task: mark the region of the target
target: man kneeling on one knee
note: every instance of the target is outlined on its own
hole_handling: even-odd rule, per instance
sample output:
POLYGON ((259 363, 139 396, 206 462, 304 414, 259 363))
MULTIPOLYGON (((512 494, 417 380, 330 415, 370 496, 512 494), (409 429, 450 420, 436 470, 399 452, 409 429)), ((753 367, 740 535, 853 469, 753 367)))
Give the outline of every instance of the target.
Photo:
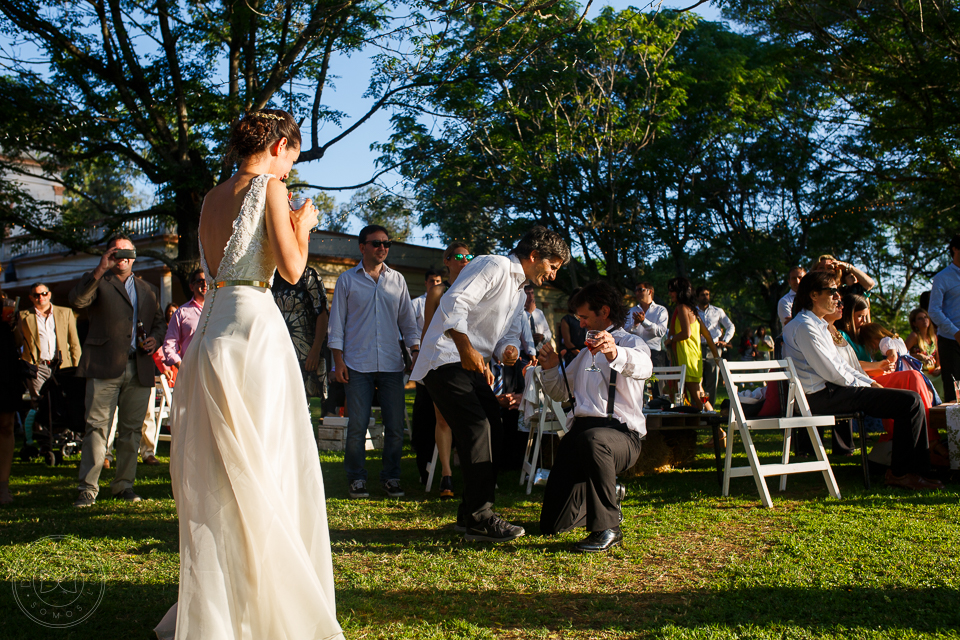
POLYGON ((540 523, 542 534, 550 535, 585 526, 590 535, 573 547, 579 552, 602 552, 620 544, 622 540, 620 504, 625 494, 624 488, 616 482, 616 475, 636 464, 646 430, 642 410, 644 382, 653 373, 649 350, 642 338, 630 334, 621 329, 628 313, 622 295, 608 283, 596 282, 584 286, 571 301, 583 328, 599 332, 580 353, 565 369, 561 368, 559 355, 547 343, 540 352, 540 363, 543 369, 543 389, 554 400, 566 400, 572 396, 574 404, 572 427, 560 441, 545 491, 540 523), (598 371, 591 370, 594 362, 598 371))

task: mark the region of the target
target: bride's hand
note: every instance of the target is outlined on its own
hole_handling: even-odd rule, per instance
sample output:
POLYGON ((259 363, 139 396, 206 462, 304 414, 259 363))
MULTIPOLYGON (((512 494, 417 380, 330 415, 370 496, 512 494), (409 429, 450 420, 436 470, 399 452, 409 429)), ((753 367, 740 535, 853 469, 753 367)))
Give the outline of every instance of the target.
POLYGON ((319 211, 313 204, 312 199, 308 198, 303 206, 299 209, 295 210, 291 210, 290 215, 291 222, 295 231, 298 232, 302 230, 308 231, 317 226, 319 211))

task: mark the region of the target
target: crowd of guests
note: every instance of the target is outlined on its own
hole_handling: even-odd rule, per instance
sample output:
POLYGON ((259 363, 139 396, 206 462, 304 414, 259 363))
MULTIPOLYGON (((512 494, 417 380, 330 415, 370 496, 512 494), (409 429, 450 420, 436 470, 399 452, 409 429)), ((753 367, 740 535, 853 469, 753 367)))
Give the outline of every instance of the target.
MULTIPOLYGON (((404 277, 386 264, 392 242, 386 229, 372 224, 358 234, 359 263, 339 276, 331 302, 316 270, 308 267, 296 284, 275 275, 273 292, 298 356, 307 397, 330 399, 348 419, 344 464, 351 498, 368 497, 365 439, 372 406, 380 406, 384 432, 380 485, 387 496, 401 497, 400 464, 405 423, 404 386, 409 376, 416 381, 412 440, 422 483, 435 457, 439 468, 441 499, 455 496, 451 456, 456 447, 466 484, 457 525, 478 539, 504 540, 523 534, 492 511, 496 469, 518 467, 525 438, 517 427, 528 367, 540 364, 546 393, 574 405, 579 427, 558 452, 541 523, 546 533, 582 526, 604 535, 584 542, 584 550, 606 549, 619 541, 617 510, 624 490, 610 479, 638 456, 642 434, 643 385, 654 366, 687 365, 681 395, 694 409, 713 410, 721 359, 768 360, 776 356, 775 332, 782 334, 782 354, 794 358, 810 407, 817 413, 860 411, 883 422, 885 433, 871 456, 888 467, 886 483, 912 489, 937 488, 929 463, 946 458, 946 449, 926 418, 931 406, 957 399, 953 382, 960 376, 960 235, 950 241, 951 264, 934 278, 932 291, 908 317, 912 331, 905 340, 871 320, 869 296, 875 280, 854 266, 824 254, 807 270, 798 266, 787 273, 788 291, 778 303, 779 328, 747 328, 734 346, 735 326, 724 310, 712 304, 711 290, 678 276, 667 283, 669 307, 656 303, 653 283, 640 281, 633 290, 636 305, 628 310, 616 289, 600 281, 574 291, 555 332, 537 303, 536 287, 553 278, 570 253, 559 237, 541 227, 524 238, 509 258, 472 255, 467 245, 455 242, 444 250, 442 271, 426 270, 424 295, 412 300, 404 277), (599 384, 578 361, 598 356, 609 385, 599 384), (570 494, 581 491, 582 510, 570 510, 570 494), (601 340, 587 340, 590 330, 600 332, 601 340), (607 449, 615 451, 614 459, 600 460, 607 449)), ((30 288, 30 308, 18 312, 7 302, 0 332, 0 355, 6 359, 0 382, 0 504, 13 501, 8 486, 13 447, 13 411, 25 387, 35 405, 56 372, 68 371, 86 380, 85 420, 76 507, 90 506, 98 499, 100 471, 116 466, 111 492, 118 500, 140 501, 134 489, 138 455, 145 464, 156 464, 155 373, 173 390, 182 358, 201 322, 209 283, 200 268, 189 277, 190 301, 160 309, 158 288, 132 274, 136 253, 132 240, 120 235, 111 241, 96 268, 83 276, 67 297, 73 309, 85 309, 90 328, 81 347, 74 311, 52 304, 50 288, 41 282, 30 288)), ((853 452, 852 434, 839 428, 834 435, 835 454, 853 452)))

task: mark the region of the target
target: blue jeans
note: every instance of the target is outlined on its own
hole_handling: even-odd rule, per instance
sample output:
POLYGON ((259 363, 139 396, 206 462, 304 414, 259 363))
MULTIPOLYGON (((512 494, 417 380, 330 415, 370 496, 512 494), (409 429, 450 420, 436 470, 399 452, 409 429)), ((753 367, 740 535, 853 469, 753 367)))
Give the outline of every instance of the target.
POLYGON ((404 393, 403 372, 378 372, 364 373, 348 368, 349 381, 345 386, 349 418, 344 465, 348 482, 367 479, 365 442, 375 388, 379 390, 382 419, 385 431, 380 480, 399 479, 404 427, 404 393))

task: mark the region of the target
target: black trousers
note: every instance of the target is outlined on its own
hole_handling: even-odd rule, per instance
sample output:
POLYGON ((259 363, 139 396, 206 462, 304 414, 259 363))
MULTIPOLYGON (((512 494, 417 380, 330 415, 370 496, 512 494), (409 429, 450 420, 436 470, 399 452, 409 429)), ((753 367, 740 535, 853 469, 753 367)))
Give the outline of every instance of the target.
POLYGON ((635 464, 640 454, 641 443, 639 434, 630 430, 597 425, 604 420, 577 418, 572 429, 560 441, 554 463, 547 480, 540 521, 541 532, 546 536, 584 526, 591 532, 619 527, 616 493, 616 476, 635 464))
POLYGON ((427 474, 427 465, 431 462, 435 445, 436 415, 434 409, 434 404, 429 392, 423 384, 417 384, 412 413, 412 434, 411 441, 416 453, 416 462, 422 483, 426 482, 427 474))
POLYGON ((955 340, 939 336, 937 336, 937 342, 940 360, 942 377, 944 389, 944 402, 951 402, 957 399, 953 381, 960 381, 960 344, 955 340))
POLYGON ((435 404, 451 428, 460 455, 461 471, 465 485, 457 519, 466 519, 468 526, 492 516, 497 475, 494 460, 494 452, 500 445, 502 428, 499 404, 483 373, 464 370, 460 363, 451 363, 431 371, 422 379, 435 404))
POLYGON ((929 445, 926 431, 924 410, 919 394, 913 391, 897 389, 882 389, 871 387, 841 387, 827 382, 827 388, 806 396, 812 413, 824 415, 862 411, 867 415, 882 419, 889 418, 894 420, 893 445, 891 470, 897 477, 908 473, 927 475, 930 469, 929 445))

